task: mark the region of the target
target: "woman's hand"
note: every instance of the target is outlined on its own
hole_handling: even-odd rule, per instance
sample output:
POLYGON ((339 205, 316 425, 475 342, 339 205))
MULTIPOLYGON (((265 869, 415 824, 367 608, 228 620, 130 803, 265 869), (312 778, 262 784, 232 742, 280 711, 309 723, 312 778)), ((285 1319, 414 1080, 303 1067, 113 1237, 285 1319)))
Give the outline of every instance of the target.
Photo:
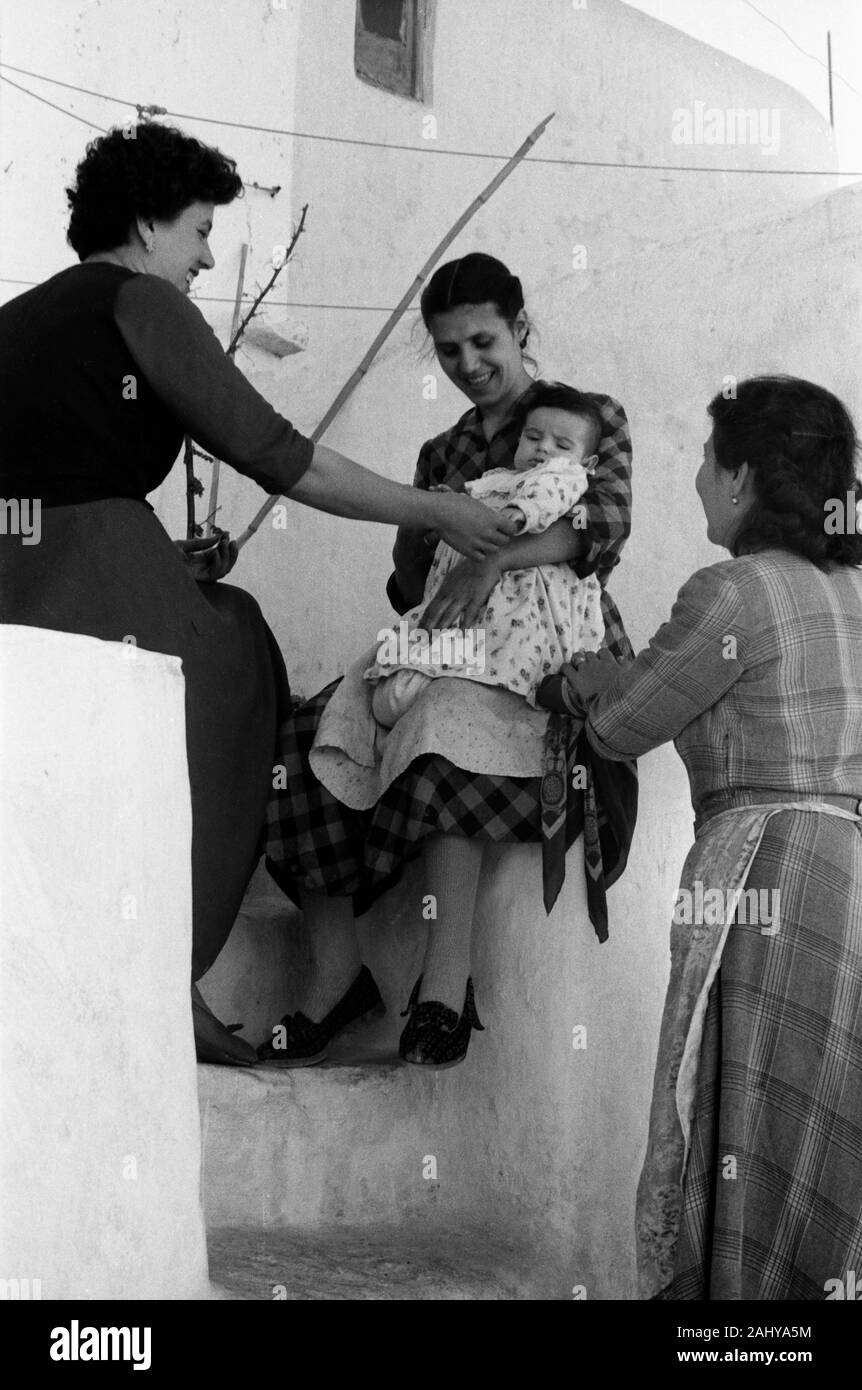
POLYGON ((491 593, 500 578, 500 569, 494 556, 489 559, 481 561, 464 560, 454 566, 424 610, 421 621, 424 629, 444 629, 462 625, 465 629, 474 627, 481 616, 491 593))
POLYGON ((544 708, 557 712, 571 712, 570 705, 575 694, 585 703, 595 695, 602 693, 616 678, 620 669, 620 663, 606 648, 598 652, 580 652, 575 654, 572 661, 564 664, 559 672, 545 678, 538 688, 536 694, 537 702, 544 708), (563 694, 564 685, 569 701, 568 705, 563 694))
POLYGON ((567 682, 571 693, 576 693, 585 701, 602 692, 614 681, 619 673, 620 665, 618 660, 604 647, 598 652, 579 652, 574 655, 572 662, 562 665, 561 673, 567 682))
POLYGON ((516 533, 516 525, 511 518, 504 517, 476 499, 462 493, 454 493, 441 489, 435 491, 433 496, 435 513, 433 529, 437 530, 444 541, 469 559, 479 561, 489 558, 516 533))
POLYGON ((393 523, 415 531, 436 530, 455 550, 471 559, 484 559, 504 545, 515 532, 514 524, 473 498, 460 493, 438 492, 393 482, 361 467, 350 459, 319 443, 314 446, 312 462, 300 478, 287 492, 290 498, 330 514, 358 519, 393 523))
POLYGON ((231 570, 237 559, 237 547, 236 542, 231 541, 229 535, 216 529, 211 536, 198 537, 174 542, 183 555, 192 572, 193 578, 199 582, 214 582, 222 578, 231 570))

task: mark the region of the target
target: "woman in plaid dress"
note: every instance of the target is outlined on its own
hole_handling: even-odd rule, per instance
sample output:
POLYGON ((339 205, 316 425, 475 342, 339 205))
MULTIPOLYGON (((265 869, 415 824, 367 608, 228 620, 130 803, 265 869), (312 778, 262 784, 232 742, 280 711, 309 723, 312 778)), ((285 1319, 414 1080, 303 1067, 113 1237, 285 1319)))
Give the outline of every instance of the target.
MULTIPOLYGON (((283 771, 270 802, 267 866, 279 884, 304 911, 317 971, 298 1013, 286 1016, 258 1055, 289 1066, 319 1061, 338 1030, 380 1005, 379 993, 359 954, 354 918, 395 882, 405 861, 423 854, 426 890, 435 897, 437 914, 422 974, 411 999, 411 1016, 401 1040, 401 1056, 417 1064, 446 1065, 463 1059, 472 1027, 479 1027, 470 980, 470 938, 483 847, 487 842, 541 841, 541 751, 547 717, 508 692, 482 691, 485 696, 507 696, 524 709, 504 714, 513 730, 506 767, 497 742, 495 762, 484 762, 469 748, 460 762, 435 751, 435 739, 420 725, 405 766, 372 808, 348 807, 321 783, 308 765, 312 746, 338 681, 299 708, 281 731, 283 771)), ((520 282, 495 258, 473 253, 438 269, 422 296, 422 312, 442 368, 473 405, 454 427, 422 446, 413 484, 422 490, 441 485, 457 490, 492 468, 511 468, 520 430, 515 408, 534 384, 523 363, 529 329, 520 282)), ((468 563, 452 570, 426 613, 427 627, 473 626, 503 569, 570 561, 580 577, 595 573, 601 585, 605 648, 617 659, 632 654, 618 613, 605 585, 630 530, 630 445, 625 413, 611 397, 594 396, 604 427, 590 489, 584 497, 588 525, 578 530, 565 518, 540 535, 517 537, 500 551, 500 566, 468 563)), ((386 589, 392 606, 402 614, 421 600, 437 537, 400 528, 394 549, 395 570, 386 589)), ((488 710, 477 703, 463 719, 467 691, 449 724, 481 729, 488 710)), ((417 702, 416 709, 448 696, 438 689, 417 702)), ((470 686, 471 682, 433 682, 435 687, 470 686)))
POLYGON ((638 1194, 637 1233, 642 1297, 668 1300, 816 1300, 842 1296, 862 1267, 862 738, 862 537, 857 533, 854 425, 843 405, 825 389, 793 378, 756 378, 739 385, 736 399, 715 398, 710 407, 713 425, 696 485, 708 520, 707 537, 735 557, 699 571, 682 587, 669 619, 624 673, 589 654, 542 687, 550 708, 561 702, 586 723, 588 742, 606 759, 637 757, 671 738, 687 767, 695 813, 695 843, 686 859, 671 928, 671 975, 660 1038, 647 1153, 638 1194))

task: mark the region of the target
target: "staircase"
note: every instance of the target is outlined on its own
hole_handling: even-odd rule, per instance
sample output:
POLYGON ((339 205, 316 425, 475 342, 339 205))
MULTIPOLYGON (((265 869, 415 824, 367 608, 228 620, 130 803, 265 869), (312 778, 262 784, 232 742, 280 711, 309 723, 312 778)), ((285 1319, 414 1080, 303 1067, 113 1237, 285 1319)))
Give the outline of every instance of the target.
MULTIPOLYGON (((478 1060, 486 1035, 474 1034, 466 1064, 437 1073, 404 1065, 397 1056, 397 1039, 404 1022, 378 965, 374 971, 390 1001, 386 1017, 348 1029, 336 1039, 326 1063, 300 1069, 198 1067, 203 1136, 203 1186, 212 1278, 228 1295, 247 1299, 396 1300, 500 1300, 558 1297, 563 1277, 536 1268, 536 1254, 509 1214, 505 1175, 486 1144, 462 1122, 477 1083, 468 1068, 478 1060)), ((258 880, 231 944, 235 956, 243 954, 243 939, 257 951, 266 939, 275 953, 284 948, 285 906, 258 880)), ((304 942, 296 931, 294 969, 281 969, 273 978, 301 978, 304 942)), ((243 1032, 258 1042, 268 1030, 258 1022, 243 1032)), ((271 1022, 294 1001, 267 1005, 271 1022)), ((261 1018, 259 1002, 247 1017, 261 1018)))
MULTIPOLYGON (((199 1085, 204 1128, 203 1177, 212 1279, 233 1295, 249 1299, 402 1300, 494 1300, 553 1296, 532 1252, 501 1222, 477 1220, 470 1203, 477 1170, 468 1134, 458 1134, 452 1121, 459 1070, 428 1074, 402 1065, 390 1043, 369 1029, 340 1039, 333 1059, 313 1068, 248 1071, 199 1066, 199 1085)), ((501 1177, 486 1167, 485 1178, 490 1194, 501 1177)))
MULTIPOLYGON (((583 873, 572 873, 552 916, 537 915, 538 848, 524 845, 489 851, 483 877, 474 958, 478 1012, 487 1031, 473 1034, 466 1061, 439 1072, 402 1064, 396 1054, 402 1010, 421 965, 425 939, 420 869, 414 864, 399 886, 359 922, 364 955, 387 1003, 387 1015, 339 1037, 326 1063, 305 1069, 197 1067, 203 1137, 203 1191, 212 1278, 228 1297, 261 1300, 557 1300, 634 1298, 632 1219, 652 1075, 653 1047, 644 1046, 644 998, 661 1000, 665 961, 648 962, 637 939, 645 913, 663 923, 668 910, 647 841, 648 880, 632 862, 620 888, 611 890, 611 941, 600 947, 587 920, 583 873)), ((206 1001, 225 1022, 243 1019, 243 1036, 257 1045, 283 1013, 292 1010, 310 960, 301 919, 261 870, 253 882, 228 946, 201 986, 206 1001)))

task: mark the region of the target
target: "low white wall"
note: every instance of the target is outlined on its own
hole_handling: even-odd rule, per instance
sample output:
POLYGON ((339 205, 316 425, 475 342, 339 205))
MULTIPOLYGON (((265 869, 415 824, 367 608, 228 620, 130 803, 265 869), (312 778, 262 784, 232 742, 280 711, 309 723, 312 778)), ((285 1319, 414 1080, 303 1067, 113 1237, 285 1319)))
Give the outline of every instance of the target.
POLYGON ((191 813, 185 743, 184 682, 179 659, 90 638, 19 626, 0 626, 0 1107, 4 1121, 0 1149, 0 1276, 9 1297, 39 1288, 42 1299, 168 1299, 206 1297, 209 1292, 204 1228, 199 1194, 200 1140, 189 992, 191 928, 191 813))

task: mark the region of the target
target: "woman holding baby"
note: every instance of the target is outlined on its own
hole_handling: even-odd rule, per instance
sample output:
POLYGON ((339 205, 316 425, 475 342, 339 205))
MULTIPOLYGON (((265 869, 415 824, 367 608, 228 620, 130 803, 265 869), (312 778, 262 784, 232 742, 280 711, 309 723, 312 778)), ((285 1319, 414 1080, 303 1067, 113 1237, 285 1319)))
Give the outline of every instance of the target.
MULTIPOLYGON (((498 260, 477 252, 439 268, 422 295, 421 310, 442 368, 472 405, 453 427, 422 446, 413 485, 420 491, 467 489, 515 518, 519 533, 487 561, 463 562, 416 527, 399 529, 388 593, 394 608, 428 631, 483 623, 487 661, 483 674, 417 667, 386 671, 374 646, 357 659, 347 675, 301 707, 283 728, 281 757, 287 776, 271 802, 267 862, 273 877, 303 908, 317 967, 299 1011, 284 1018, 275 1038, 258 1049, 262 1059, 294 1066, 319 1061, 340 1029, 380 1007, 380 992, 360 956, 354 918, 395 882, 405 862, 422 855, 423 891, 437 906, 420 977, 412 989, 399 1051, 408 1063, 438 1067, 462 1061, 478 1019, 471 974, 471 939, 483 850, 488 843, 542 842, 547 714, 535 707, 535 688, 574 649, 603 649, 614 659, 627 659, 632 651, 606 584, 630 530, 630 447, 624 411, 614 400, 535 382, 524 366, 529 328, 520 281, 498 260)), ((622 871, 635 815, 630 766, 615 839, 603 825, 607 883, 622 871)), ((563 806, 566 842, 571 843, 580 825, 563 806)))
MULTIPOLYGON (((710 539, 733 557, 694 573, 646 650, 633 661, 604 587, 605 645, 580 655, 540 683, 536 701, 582 732, 599 765, 625 763, 673 739, 689 773, 696 822, 671 929, 671 976, 660 1037, 648 1146, 638 1194, 637 1235, 641 1297, 665 1300, 820 1300, 862 1262, 862 715, 862 524, 852 515, 839 530, 827 523, 836 499, 860 495, 854 422, 836 396, 809 381, 754 377, 710 403, 711 430, 696 481, 710 539), (722 909, 693 920, 685 908, 700 892, 720 897, 722 909), (747 889, 767 908, 762 921, 736 906, 747 889)), ((310 1015, 284 1019, 297 1063, 325 1053, 328 1035, 375 1004, 378 994, 357 953, 350 898, 361 911, 422 840, 426 880, 442 903, 400 1046, 406 1061, 440 1066, 462 1058, 478 1020, 469 975, 469 940, 481 837, 539 839, 538 784, 498 765, 467 773, 482 760, 478 694, 458 763, 438 751, 441 728, 454 747, 472 681, 436 679, 393 720, 379 763, 394 775, 376 804, 362 804, 380 767, 356 774, 363 748, 342 719, 327 719, 340 687, 331 687, 302 709, 283 735, 294 788, 273 822, 292 875, 312 927, 320 969, 310 1015), (422 756, 406 765, 397 741, 408 724, 422 756), (342 788, 349 805, 336 799, 326 782, 342 788)), ((493 289, 470 256, 437 272, 422 306, 442 366, 475 405, 451 430, 422 447, 416 486, 454 485, 512 466, 532 384, 516 356, 525 344, 519 287, 501 268, 493 289)), ((454 565, 424 609, 426 626, 476 622, 507 570, 574 560, 576 571, 606 576, 628 529, 627 458, 602 459, 584 500, 597 506, 575 547, 570 520, 510 541, 493 561, 454 565)), ((425 600, 432 552, 421 535, 400 531, 388 593, 400 612, 425 600)), ((365 657, 343 683, 353 708, 361 708, 365 657)))

